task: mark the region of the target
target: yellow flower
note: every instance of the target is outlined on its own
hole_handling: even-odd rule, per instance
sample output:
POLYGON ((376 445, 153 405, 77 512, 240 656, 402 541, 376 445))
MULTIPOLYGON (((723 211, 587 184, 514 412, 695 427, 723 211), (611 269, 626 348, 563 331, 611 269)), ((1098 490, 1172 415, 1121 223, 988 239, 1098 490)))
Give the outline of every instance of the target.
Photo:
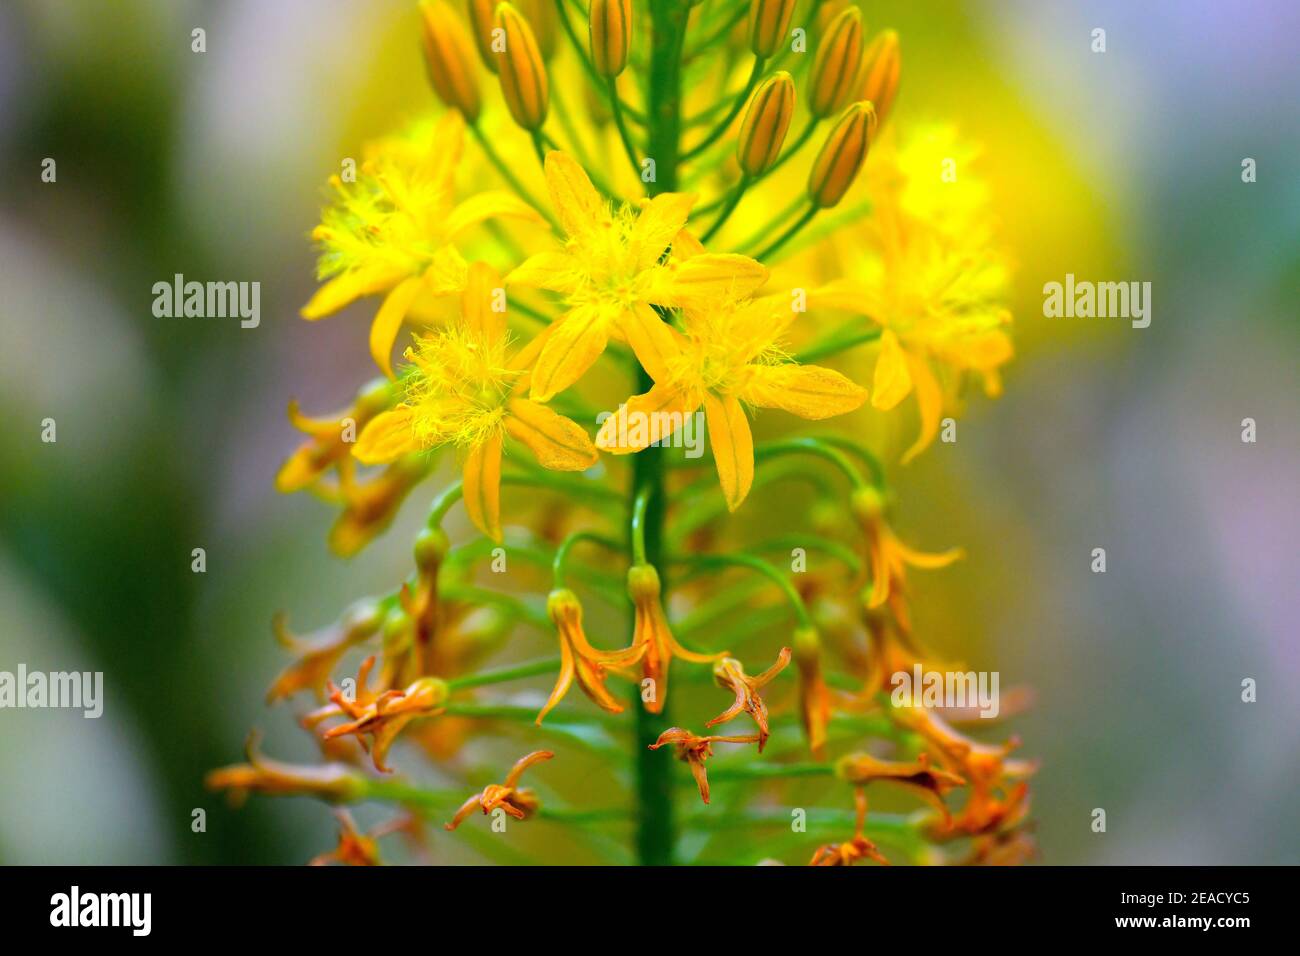
POLYGON ((872 406, 883 412, 894 408, 910 394, 915 394, 921 421, 920 436, 902 457, 905 464, 929 446, 938 432, 948 393, 955 391, 964 372, 982 376, 987 394, 1000 393, 999 367, 1011 359, 1014 351, 1008 330, 1012 317, 1003 302, 1008 293, 1009 269, 1004 257, 991 245, 985 188, 963 165, 973 154, 962 151, 951 135, 941 131, 924 131, 912 146, 886 150, 884 160, 871 172, 873 197, 879 204, 866 236, 869 253, 852 268, 853 276, 833 281, 809 294, 809 305, 840 309, 863 315, 882 329, 872 391, 872 406), (961 170, 954 181, 944 177, 945 162, 961 170), (941 373, 948 369, 957 376, 946 389, 941 373))
POLYGON ((509 356, 505 315, 489 306, 501 281, 490 267, 478 262, 469 268, 460 321, 420 339, 405 353, 413 366, 404 378, 407 399, 369 422, 352 451, 365 464, 387 461, 409 452, 451 444, 467 451, 463 466, 463 497, 467 513, 476 526, 494 540, 500 540, 500 483, 504 436, 508 435, 526 445, 544 468, 578 472, 595 464, 598 455, 588 435, 578 424, 533 401, 517 396, 527 382, 527 367, 549 334, 542 333, 514 357, 509 356))
POLYGON ((704 308, 689 306, 683 309, 685 335, 658 320, 641 324, 642 341, 636 353, 655 384, 648 393, 631 397, 604 423, 596 439, 597 447, 619 454, 636 452, 668 436, 683 420, 703 406, 719 478, 728 506, 733 512, 742 503, 752 486, 754 467, 752 435, 741 401, 759 407, 779 408, 809 420, 820 420, 854 410, 867 399, 867 391, 833 370, 783 361, 777 342, 796 314, 772 298, 741 303, 722 301, 704 308))
POLYGON ((370 350, 376 364, 391 377, 391 349, 404 319, 418 297, 459 292, 465 285, 466 263, 453 242, 471 226, 501 215, 540 221, 537 211, 509 193, 498 191, 481 192, 459 203, 455 202, 453 176, 460 158, 464 124, 458 113, 448 111, 436 123, 418 126, 404 138, 379 144, 364 161, 354 183, 344 183, 337 175, 330 180, 337 194, 334 205, 327 207, 313 236, 321 248, 317 276, 327 280, 300 312, 308 320, 320 319, 342 309, 360 296, 387 293, 371 326, 370 350))
POLYGON ((533 370, 530 398, 542 402, 576 382, 602 354, 610 338, 626 339, 643 365, 654 360, 658 317, 650 305, 682 307, 707 303, 725 295, 746 296, 766 282, 767 270, 755 260, 736 254, 698 254, 684 260, 660 261, 685 225, 695 196, 665 192, 649 200, 638 210, 626 204, 615 210, 598 194, 583 168, 568 155, 551 151, 544 160, 547 186, 567 237, 562 249, 534 254, 506 277, 508 283, 543 288, 559 293, 568 309, 554 324, 533 370))

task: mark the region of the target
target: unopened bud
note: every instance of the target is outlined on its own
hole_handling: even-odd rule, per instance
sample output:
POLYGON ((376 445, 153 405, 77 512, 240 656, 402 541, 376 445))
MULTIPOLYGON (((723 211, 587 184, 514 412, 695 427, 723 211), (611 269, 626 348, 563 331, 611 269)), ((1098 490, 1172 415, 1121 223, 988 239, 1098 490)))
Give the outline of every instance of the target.
POLYGON ((836 206, 852 184, 867 155, 871 130, 874 126, 874 113, 870 104, 859 102, 850 106, 837 121, 813 164, 808 185, 810 199, 815 207, 824 209, 836 206))
POLYGON ((634 604, 657 601, 661 592, 661 582, 656 569, 652 565, 644 564, 635 564, 630 567, 627 575, 628 593, 634 604))
POLYGON ((627 64, 632 28, 631 0, 591 0, 589 15, 589 33, 591 54, 594 68, 598 75, 608 78, 615 77, 622 73, 627 64))
POLYGON ((790 23, 796 4, 796 0, 753 0, 751 6, 749 30, 750 46, 755 55, 764 58, 770 58, 783 43, 788 33, 790 23))
POLYGON ((494 15, 498 0, 468 0, 467 5, 471 36, 487 69, 493 73, 497 73, 497 58, 492 49, 492 32, 494 28, 494 15))
POLYGON ((543 59, 549 61, 554 54, 557 45, 558 27, 556 0, 519 0, 517 6, 532 29, 543 59))
POLYGON ((444 0, 425 0, 421 4, 423 19, 423 42, 428 75, 436 94, 446 105, 459 111, 469 123, 476 121, 481 109, 480 91, 473 69, 471 43, 462 24, 444 0))
POLYGON ((846 8, 832 20, 814 58, 810 74, 809 107, 814 116, 823 119, 841 109, 853 93, 863 55, 863 24, 860 10, 854 5, 846 8))
POLYGON ((795 90, 793 78, 788 72, 779 71, 762 82, 756 89, 751 99, 741 125, 738 142, 738 163, 747 176, 756 177, 767 171, 777 159, 785 139, 795 106, 795 90))
POLYGON ((549 89, 545 66, 534 34, 528 23, 511 3, 503 2, 497 7, 494 24, 503 32, 505 51, 498 54, 498 72, 504 99, 513 117, 520 126, 530 131, 537 131, 545 120, 548 111, 549 89))
POLYGON ((892 30, 885 30, 876 36, 867 47, 863 56, 863 78, 858 98, 872 103, 875 108, 878 123, 883 124, 886 120, 897 92, 901 69, 901 61, 898 34, 892 30))

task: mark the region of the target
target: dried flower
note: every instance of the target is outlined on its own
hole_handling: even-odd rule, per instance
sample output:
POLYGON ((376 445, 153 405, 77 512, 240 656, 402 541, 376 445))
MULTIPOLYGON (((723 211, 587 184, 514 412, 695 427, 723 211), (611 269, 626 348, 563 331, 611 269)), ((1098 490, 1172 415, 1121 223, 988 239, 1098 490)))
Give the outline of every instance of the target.
POLYGON ((705 804, 710 803, 710 790, 705 765, 705 761, 712 756, 712 744, 717 742, 738 743, 754 743, 760 740, 759 735, 724 735, 698 736, 685 729, 674 727, 663 732, 654 744, 649 745, 649 749, 654 750, 669 744, 675 745, 677 758, 687 763, 695 779, 702 799, 705 804))
POLYGON ((743 711, 750 715, 758 727, 758 749, 761 753, 769 735, 767 707, 758 692, 790 664, 792 648, 786 647, 781 650, 775 663, 760 674, 752 677, 746 675, 741 662, 731 657, 724 657, 714 664, 714 679, 719 686, 732 692, 735 696, 734 703, 721 714, 705 723, 707 728, 730 720, 743 711))
POLYGON ((538 750, 521 757, 512 767, 501 785, 492 784, 468 799, 458 810, 452 820, 444 825, 445 830, 453 831, 478 808, 486 815, 499 808, 516 819, 525 820, 538 809, 539 802, 532 789, 518 788, 518 783, 524 771, 535 764, 553 758, 554 752, 538 750))

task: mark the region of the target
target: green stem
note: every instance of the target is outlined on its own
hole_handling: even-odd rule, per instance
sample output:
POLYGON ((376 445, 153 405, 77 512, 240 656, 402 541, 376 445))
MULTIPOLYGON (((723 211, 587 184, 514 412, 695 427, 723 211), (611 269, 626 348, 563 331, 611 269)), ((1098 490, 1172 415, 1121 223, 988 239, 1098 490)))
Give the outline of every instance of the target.
POLYGON ((817 206, 811 204, 804 214, 774 241, 755 257, 760 261, 767 260, 777 252, 813 219, 819 210, 817 206))
POLYGON ((691 159, 717 143, 748 101, 750 96, 762 77, 765 59, 756 55, 749 78, 743 91, 735 97, 731 107, 723 119, 701 139, 699 143, 680 156, 683 161, 691 159))
MULTIPOLYGON (((648 155, 656 159, 655 181, 647 185, 652 195, 677 189, 681 126, 681 58, 690 6, 689 0, 662 0, 650 5, 651 43, 647 114, 648 155)), ((637 813, 636 850, 641 865, 671 865, 674 861, 677 832, 674 809, 673 762, 648 749, 671 724, 669 701, 657 715, 644 708, 639 685, 634 685, 630 703, 636 716, 634 766, 637 813)), ((633 457, 632 505, 643 497, 642 519, 638 523, 644 559, 658 568, 661 564, 665 509, 664 448, 648 448, 633 457)), ((638 369, 638 393, 648 390, 654 384, 644 370, 638 369)), ((662 579, 663 592, 666 597, 669 581, 662 579)))
POLYGON ((767 577, 780 588, 791 606, 799 626, 805 628, 813 628, 813 621, 802 597, 787 577, 769 562, 748 554, 704 554, 683 557, 678 563, 705 569, 731 567, 741 567, 753 570, 767 577))
POLYGON ((738 205, 752 181, 749 177, 744 176, 733 191, 715 220, 706 232, 701 238, 701 243, 707 243, 722 227, 738 205))
POLYGON ((608 79, 609 100, 615 124, 627 156, 635 174, 640 175, 640 164, 630 135, 626 127, 623 114, 623 105, 617 89, 616 78, 612 77, 608 79))
POLYGON ((451 679, 446 682, 449 690, 454 691, 517 680, 539 675, 555 673, 561 666, 560 658, 547 658, 545 659, 490 671, 486 671, 451 679))

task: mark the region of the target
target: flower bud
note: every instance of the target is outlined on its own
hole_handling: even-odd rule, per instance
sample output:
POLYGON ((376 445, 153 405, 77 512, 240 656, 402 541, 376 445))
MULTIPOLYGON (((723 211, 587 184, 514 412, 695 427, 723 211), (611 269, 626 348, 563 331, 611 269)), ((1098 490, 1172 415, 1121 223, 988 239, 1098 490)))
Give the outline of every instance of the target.
POLYGON ((878 123, 883 124, 886 120, 897 92, 901 68, 898 34, 892 30, 885 30, 876 36, 867 47, 863 56, 863 78, 857 99, 870 101, 875 108, 878 123))
POLYGON ((792 76, 788 72, 779 71, 762 82, 753 94, 741 125, 738 142, 738 163, 747 176, 756 177, 767 171, 777 159, 785 139, 795 106, 795 89, 792 76))
POLYGON ((589 31, 591 56, 596 73, 603 77, 610 78, 618 76, 626 67, 631 38, 632 22, 631 0, 590 0, 589 31))
POLYGON ((853 92, 863 54, 863 24, 860 10, 854 5, 845 9, 831 22, 815 56, 810 75, 809 106, 813 115, 819 118, 828 117, 844 106, 853 92))
POLYGON ((545 66, 533 30, 512 3, 502 2, 496 9, 494 25, 503 31, 505 50, 498 54, 498 72, 505 101, 513 117, 520 126, 529 131, 537 131, 546 119, 549 100, 549 87, 545 66))
POLYGON ((519 0, 517 5, 533 32, 543 59, 549 61, 555 53, 558 36, 558 26, 556 0, 519 0))
POLYGON ((499 0, 468 0, 467 7, 472 38, 487 69, 494 74, 497 72, 497 58, 491 47, 494 24, 494 13, 499 0))
POLYGON ((809 196, 814 206, 823 209, 833 207, 839 203, 853 182, 867 155, 874 116, 871 104, 860 102, 849 107, 836 123, 813 164, 808 185, 809 196))
POLYGON ((796 4, 796 0, 753 0, 751 7, 749 31, 750 46, 755 55, 764 58, 772 57, 787 37, 790 23, 796 4))
POLYGON ((425 0, 421 4, 423 19, 423 37, 426 65, 430 81, 438 97, 447 105, 459 111, 469 123, 477 120, 481 107, 479 88, 473 71, 471 45, 463 26, 444 0, 425 0))

